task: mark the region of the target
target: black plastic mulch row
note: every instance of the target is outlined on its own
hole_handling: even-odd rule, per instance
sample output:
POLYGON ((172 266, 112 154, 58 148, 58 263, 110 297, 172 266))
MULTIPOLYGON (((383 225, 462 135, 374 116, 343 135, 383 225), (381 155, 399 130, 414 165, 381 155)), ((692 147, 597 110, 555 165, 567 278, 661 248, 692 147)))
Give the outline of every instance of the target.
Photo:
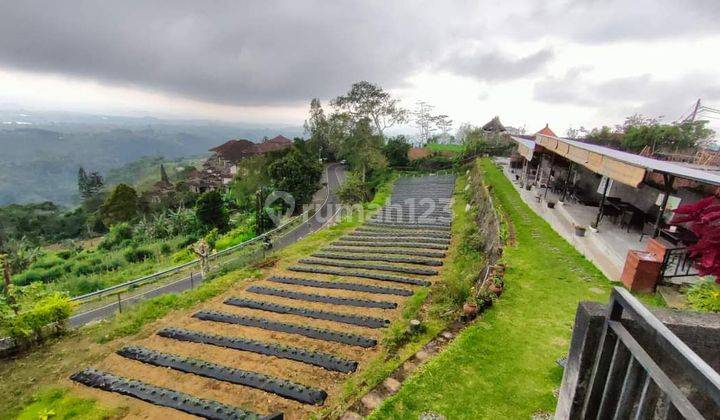
POLYGON ((188 342, 192 342, 211 345, 286 359, 301 362, 331 370, 346 373, 355 372, 358 362, 341 358, 330 354, 308 350, 296 347, 290 347, 272 343, 268 343, 240 337, 231 337, 177 328, 165 328, 160 330, 156 334, 162 337, 188 342))
POLYGON ((428 276, 437 275, 438 271, 434 269, 418 268, 411 267, 395 266, 376 264, 353 263, 337 261, 332 261, 308 258, 304 258, 297 261, 302 264, 321 265, 335 267, 381 271, 393 272, 428 276))
POLYGON ((391 242, 396 243, 415 242, 419 242, 449 245, 450 241, 449 239, 441 238, 435 238, 419 236, 406 236, 402 237, 382 236, 371 236, 349 235, 341 238, 340 240, 345 241, 374 242, 391 242))
POLYGON ((408 289, 386 287, 362 284, 358 283, 342 282, 324 281, 292 277, 285 277, 273 276, 266 279, 269 281, 279 283, 304 286, 309 287, 358 291, 379 294, 383 294, 403 296, 410 296, 414 293, 408 289))
POLYGON ((364 278, 375 280, 386 281, 408 284, 423 286, 430 286, 431 282, 424 280, 398 276, 387 275, 378 273, 374 273, 351 271, 347 271, 324 268, 303 266, 291 266, 287 268, 292 271, 319 274, 323 274, 364 278))
POLYGON ((322 405, 328 394, 323 390, 310 387, 297 383, 255 372, 243 370, 213 363, 202 360, 183 357, 179 355, 161 352, 138 346, 127 346, 118 350, 117 355, 151 365, 169 368, 182 372, 258 389, 307 404, 322 405))
POLYGON ((448 246, 446 245, 411 242, 403 243, 371 242, 347 241, 336 241, 331 244, 337 246, 353 246, 387 248, 403 248, 424 249, 447 250, 448 246))
POLYGON ((397 263, 414 264, 418 265, 435 266, 441 266, 443 265, 442 261, 426 259, 424 258, 400 257, 396 257, 385 255, 364 255, 356 253, 354 255, 320 252, 311 254, 313 257, 344 260, 371 261, 397 263))
POLYGON ((393 309, 397 307, 397 303, 384 301, 377 301, 362 299, 340 297, 323 295, 311 294, 283 289, 274 288, 254 285, 246 289, 246 291, 257 294, 274 296, 297 300, 313 302, 326 303, 336 305, 371 308, 389 309, 393 309))
POLYGON ((441 251, 401 249, 381 249, 381 250, 370 248, 366 248, 359 244, 357 247, 343 246, 328 246, 321 251, 334 252, 357 253, 373 253, 392 254, 401 255, 418 256, 434 258, 443 258, 447 255, 441 251))
POLYGON ((377 340, 353 334, 326 329, 275 321, 257 317, 238 315, 217 311, 199 311, 192 316, 194 317, 203 320, 233 324, 254 327, 274 331, 300 335, 311 338, 368 348, 373 347, 377 345, 377 340))
POLYGON ((365 236, 393 236, 402 237, 413 236, 434 237, 450 239, 451 235, 449 233, 433 231, 407 232, 393 230, 381 229, 358 228, 350 235, 365 236))
POLYGON ((198 398, 191 395, 166 388, 156 386, 143 382, 88 368, 74 374, 70 378, 74 381, 87 386, 132 397, 160 406, 172 408, 180 411, 205 418, 215 420, 282 420, 283 414, 274 414, 265 416, 233 407, 210 400, 198 398))
POLYGON ((373 317, 332 312, 302 308, 283 305, 270 302, 239 298, 229 298, 223 302, 229 305, 246 308, 267 311, 269 312, 302 316, 315 319, 319 319, 348 324, 372 328, 382 328, 387 326, 390 322, 389 320, 373 317))

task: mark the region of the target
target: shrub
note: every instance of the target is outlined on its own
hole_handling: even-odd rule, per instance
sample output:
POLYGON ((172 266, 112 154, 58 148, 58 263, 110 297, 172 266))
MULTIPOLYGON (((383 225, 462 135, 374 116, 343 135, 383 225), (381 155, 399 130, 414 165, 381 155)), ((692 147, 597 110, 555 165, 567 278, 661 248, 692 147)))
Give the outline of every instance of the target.
POLYGON ((48 269, 53 267, 64 263, 64 260, 58 257, 54 256, 47 256, 38 260, 30 266, 30 268, 43 269, 48 269))
POLYGON ((697 284, 693 286, 688 290, 687 297, 688 302, 694 310, 702 312, 720 312, 720 286, 716 285, 711 282, 704 282, 706 283, 697 284))
POLYGON ((163 243, 160 247, 160 252, 164 255, 170 254, 172 251, 172 249, 170 245, 166 243, 163 243))
POLYGON ((74 295, 81 295, 93 292, 101 289, 105 287, 104 282, 96 278, 82 278, 76 282, 71 286, 71 290, 74 295))
POLYGON ((20 286, 25 286, 30 284, 34 282, 40 282, 42 277, 39 270, 34 270, 30 269, 23 272, 23 273, 13 276, 12 280, 13 284, 20 286))
POLYGON ((135 263, 144 261, 149 258, 153 258, 154 254, 150 249, 144 248, 127 248, 123 254, 125 260, 131 263, 135 263))
POLYGON ((10 292, 13 302, 12 307, 6 304, 0 307, 0 332, 13 338, 21 343, 26 343, 31 339, 42 340, 43 328, 54 323, 61 323, 68 319, 73 309, 73 304, 66 295, 56 292, 48 294, 42 288, 35 286, 30 286, 25 288, 12 288, 10 292))
POLYGON ((187 249, 183 249, 173 254, 171 258, 173 263, 181 264, 193 260, 195 257, 193 253, 187 249))
POLYGON ((122 267, 123 263, 120 259, 111 259, 109 260, 104 262, 101 266, 104 271, 112 271, 116 270, 121 267, 122 267))
POLYGON ((119 223, 113 226, 103 240, 99 245, 100 248, 108 250, 118 248, 124 245, 132 239, 133 235, 133 227, 128 223, 119 223))
POLYGON ((65 260, 69 259, 71 257, 77 253, 73 250, 62 250, 57 253, 57 256, 62 259, 65 260))

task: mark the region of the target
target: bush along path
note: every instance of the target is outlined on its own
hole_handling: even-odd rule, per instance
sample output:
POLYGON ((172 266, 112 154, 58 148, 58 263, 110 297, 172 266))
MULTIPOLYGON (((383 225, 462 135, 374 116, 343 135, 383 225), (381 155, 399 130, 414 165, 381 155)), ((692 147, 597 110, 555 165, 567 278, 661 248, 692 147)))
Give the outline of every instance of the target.
POLYGON ((404 308, 424 286, 432 285, 444 268, 443 261, 450 237, 451 210, 449 205, 454 185, 454 176, 427 176, 396 181, 390 203, 363 226, 316 252, 276 262, 265 278, 244 282, 240 288, 213 299, 194 312, 161 321, 155 334, 134 341, 92 367, 72 376, 76 390, 112 404, 129 406, 129 414, 140 413, 150 417, 176 417, 186 413, 218 418, 271 418, 276 413, 283 413, 286 418, 305 418, 341 401, 347 380, 367 368, 383 349, 382 339, 392 322, 400 318, 404 308))

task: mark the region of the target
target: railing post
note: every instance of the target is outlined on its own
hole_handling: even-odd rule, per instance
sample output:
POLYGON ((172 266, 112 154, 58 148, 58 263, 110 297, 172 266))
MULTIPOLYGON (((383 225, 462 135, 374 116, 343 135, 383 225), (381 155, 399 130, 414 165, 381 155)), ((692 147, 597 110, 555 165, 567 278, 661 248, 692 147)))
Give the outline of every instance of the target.
POLYGON ((118 293, 117 296, 117 300, 118 310, 121 314, 122 312, 121 297, 121 293, 118 293))
POLYGON ((603 334, 600 341, 598 353, 596 357, 584 406, 582 418, 588 419, 597 417, 600 406, 604 393, 606 382, 615 352, 618 339, 609 326, 610 321, 620 321, 622 317, 623 309, 621 304, 616 300, 615 291, 612 291, 607 316, 605 320, 603 334))
POLYGON ((191 289, 195 289, 194 288, 193 273, 191 269, 190 274, 190 281, 191 289))

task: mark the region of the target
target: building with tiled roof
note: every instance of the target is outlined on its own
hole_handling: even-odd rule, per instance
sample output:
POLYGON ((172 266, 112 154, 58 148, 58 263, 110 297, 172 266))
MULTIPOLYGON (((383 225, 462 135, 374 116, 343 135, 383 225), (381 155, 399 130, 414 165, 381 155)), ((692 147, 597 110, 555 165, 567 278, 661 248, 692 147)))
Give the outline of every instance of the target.
POLYGON ((557 136, 549 127, 549 124, 546 123, 546 126, 542 129, 536 133, 536 134, 554 137, 558 137, 557 136))

